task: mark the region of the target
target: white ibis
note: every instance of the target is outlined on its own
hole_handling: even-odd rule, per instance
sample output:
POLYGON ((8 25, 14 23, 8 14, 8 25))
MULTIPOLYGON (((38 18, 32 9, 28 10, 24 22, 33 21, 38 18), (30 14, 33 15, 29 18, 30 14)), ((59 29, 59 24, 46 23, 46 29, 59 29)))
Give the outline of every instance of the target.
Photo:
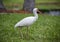
MULTIPOLYGON (((17 24, 15 24, 15 29, 17 27, 21 28, 21 27, 27 27, 27 32, 28 32, 28 27, 31 25, 38 19, 38 14, 37 14, 38 8, 35 8, 33 9, 33 14, 34 14, 34 16, 30 16, 23 19, 18 22, 17 22, 17 24)), ((22 32, 20 31, 21 37, 23 37, 22 32)), ((21 30, 21 29, 20 29, 21 30)))

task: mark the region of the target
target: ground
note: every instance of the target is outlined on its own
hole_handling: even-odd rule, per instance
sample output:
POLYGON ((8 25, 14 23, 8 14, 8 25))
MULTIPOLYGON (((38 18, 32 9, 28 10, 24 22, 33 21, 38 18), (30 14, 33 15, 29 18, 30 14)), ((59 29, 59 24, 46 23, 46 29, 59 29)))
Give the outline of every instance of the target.
POLYGON ((20 14, 16 13, 8 13, 10 14, 6 13, 4 16, 4 14, 0 14, 0 23, 1 21, 0 26, 0 42, 41 42, 39 41, 44 42, 57 42, 58 41, 59 42, 60 40, 60 16, 56 16, 46 15, 48 14, 42 15, 43 14, 40 15, 39 13, 39 18, 34 24, 30 26, 29 33, 29 37, 28 35, 29 38, 28 40, 25 36, 27 35, 26 32, 26 27, 23 27, 22 31, 24 35, 24 38, 25 39, 20 39, 20 34, 18 28, 14 28, 14 26, 17 22, 26 17, 29 16, 34 15, 32 14, 24 14, 18 13, 20 14))

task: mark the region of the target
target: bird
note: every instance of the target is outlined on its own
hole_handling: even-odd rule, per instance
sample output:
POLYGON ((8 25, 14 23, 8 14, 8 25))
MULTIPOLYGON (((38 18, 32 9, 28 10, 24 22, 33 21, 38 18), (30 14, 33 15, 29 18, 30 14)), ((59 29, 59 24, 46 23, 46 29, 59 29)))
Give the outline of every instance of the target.
MULTIPOLYGON (((19 27, 20 28, 20 32, 22 39, 23 37, 21 30, 22 28, 20 27, 27 27, 27 33, 28 31, 28 27, 31 25, 36 21, 37 21, 38 17, 38 12, 37 14, 38 8, 34 8, 33 11, 34 16, 30 16, 23 19, 16 23, 14 27, 16 28, 19 27)), ((28 33, 27 34, 28 36, 28 33)))

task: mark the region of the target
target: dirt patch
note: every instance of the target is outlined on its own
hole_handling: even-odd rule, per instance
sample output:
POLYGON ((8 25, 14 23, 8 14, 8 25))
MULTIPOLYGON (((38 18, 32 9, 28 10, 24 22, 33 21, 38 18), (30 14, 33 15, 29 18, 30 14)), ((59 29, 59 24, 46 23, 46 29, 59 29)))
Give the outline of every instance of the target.
POLYGON ((0 13, 32 13, 27 11, 21 10, 0 10, 0 13))

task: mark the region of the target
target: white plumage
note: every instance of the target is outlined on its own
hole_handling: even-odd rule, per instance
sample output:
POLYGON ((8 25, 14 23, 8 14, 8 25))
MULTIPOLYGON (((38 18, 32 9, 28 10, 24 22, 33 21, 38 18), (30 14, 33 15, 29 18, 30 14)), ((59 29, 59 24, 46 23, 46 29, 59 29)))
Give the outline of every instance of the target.
MULTIPOLYGON (((33 24, 38 18, 38 14, 37 13, 38 9, 36 8, 34 8, 33 11, 34 16, 27 17, 18 22, 15 26, 15 28, 18 27, 22 28, 20 27, 26 26, 27 27, 33 24)), ((23 38, 23 36, 20 28, 20 32, 21 38, 23 38)), ((28 35, 28 28, 27 29, 27 37, 28 35)))
POLYGON ((23 19, 16 24, 15 27, 24 26, 28 26, 34 23, 36 20, 35 18, 31 16, 32 17, 28 17, 23 19))
POLYGON ((33 9, 34 16, 27 17, 18 22, 15 26, 16 27, 25 26, 29 26, 35 22, 38 18, 37 11, 39 10, 36 8, 33 9))

